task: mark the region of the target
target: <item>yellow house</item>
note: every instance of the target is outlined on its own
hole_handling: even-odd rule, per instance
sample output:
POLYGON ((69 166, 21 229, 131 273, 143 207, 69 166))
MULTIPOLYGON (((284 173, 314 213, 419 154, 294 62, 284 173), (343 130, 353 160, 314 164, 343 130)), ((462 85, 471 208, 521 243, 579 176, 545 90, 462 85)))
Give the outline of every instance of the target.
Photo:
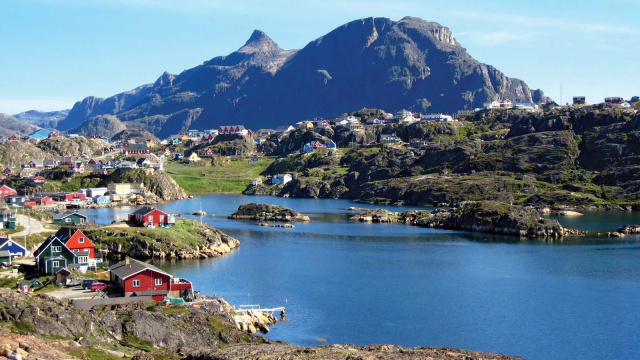
POLYGON ((184 134, 181 138, 181 142, 185 143, 186 142, 190 140, 190 137, 186 134, 184 134))
POLYGON ((122 196, 120 195, 111 193, 111 194, 108 195, 111 201, 114 202, 118 202, 122 201, 122 196))
POLYGON ((147 140, 147 146, 150 147, 150 148, 155 146, 156 145, 154 141, 151 139, 149 140, 147 140))
POLYGON ((108 191, 114 194, 121 195, 126 195, 131 194, 131 184, 127 183, 111 183, 107 185, 107 187, 108 191))
POLYGON ((135 194, 143 193, 144 191, 144 183, 132 183, 131 185, 130 183, 131 193, 137 193, 135 194))

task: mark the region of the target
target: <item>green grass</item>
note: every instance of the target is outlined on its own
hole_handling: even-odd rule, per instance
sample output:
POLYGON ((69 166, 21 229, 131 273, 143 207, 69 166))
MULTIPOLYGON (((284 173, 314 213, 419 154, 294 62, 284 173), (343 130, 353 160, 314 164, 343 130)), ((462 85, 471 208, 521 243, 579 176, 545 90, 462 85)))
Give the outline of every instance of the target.
POLYGON ((185 308, 181 307, 163 307, 162 310, 163 314, 169 315, 178 314, 185 316, 189 316, 190 314, 189 310, 185 308))
POLYGON ((14 321, 11 326, 10 329, 11 332, 17 333, 21 335, 27 335, 35 333, 35 329, 33 325, 29 323, 21 321, 14 321))
POLYGON ((108 360, 123 359, 117 356, 95 348, 89 347, 85 347, 78 350, 70 350, 68 354, 80 359, 103 360, 108 360))
MULTIPOLYGON (((226 166, 204 166, 197 164, 184 164, 176 162, 169 162, 165 167, 166 172, 189 194, 222 193, 242 193, 253 180, 261 175, 273 161, 273 158, 263 158, 256 162, 240 161, 230 161, 226 166)), ((210 161, 208 158, 202 161, 210 161)))

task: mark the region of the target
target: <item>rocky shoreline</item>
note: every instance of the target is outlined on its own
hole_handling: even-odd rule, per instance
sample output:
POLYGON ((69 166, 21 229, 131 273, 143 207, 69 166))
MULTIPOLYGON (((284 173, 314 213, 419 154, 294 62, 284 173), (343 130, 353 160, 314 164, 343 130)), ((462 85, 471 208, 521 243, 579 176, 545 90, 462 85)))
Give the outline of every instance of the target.
POLYGON ((239 205, 238 210, 229 216, 228 219, 239 220, 271 221, 286 222, 308 222, 311 220, 308 216, 282 206, 254 203, 239 205))
POLYGON ((46 295, 24 294, 12 289, 0 289, 0 316, 10 327, 0 329, 0 341, 26 358, 62 358, 131 357, 138 359, 169 358, 202 359, 307 359, 311 358, 332 359, 426 359, 477 360, 483 359, 515 360, 519 357, 447 348, 407 348, 394 345, 372 345, 368 346, 334 345, 311 347, 294 346, 283 342, 275 342, 254 333, 264 329, 266 322, 253 315, 248 316, 246 321, 238 319, 226 302, 219 298, 208 298, 197 306, 184 306, 142 303, 94 306, 90 311, 79 310, 69 303, 46 295))

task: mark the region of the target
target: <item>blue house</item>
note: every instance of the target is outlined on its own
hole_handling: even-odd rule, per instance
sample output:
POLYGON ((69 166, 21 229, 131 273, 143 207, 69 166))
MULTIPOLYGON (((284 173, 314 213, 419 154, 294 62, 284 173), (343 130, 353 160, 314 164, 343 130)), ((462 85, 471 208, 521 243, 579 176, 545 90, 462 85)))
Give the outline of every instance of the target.
POLYGON ((337 147, 335 143, 331 140, 329 140, 326 146, 329 149, 336 149, 337 147))
POLYGON ((314 150, 311 144, 309 143, 308 143, 304 145, 303 152, 306 153, 312 153, 314 150))
POLYGON ((47 129, 41 129, 28 136, 28 139, 38 140, 47 139, 52 132, 52 131, 47 129))
POLYGON ((20 256, 25 256, 27 252, 27 251, 23 246, 18 243, 13 241, 13 240, 6 238, 0 238, 0 251, 8 251, 10 254, 12 258, 14 258, 20 256))
POLYGON ((103 195, 98 195, 92 198, 96 204, 107 204, 111 202, 111 198, 107 196, 103 195))

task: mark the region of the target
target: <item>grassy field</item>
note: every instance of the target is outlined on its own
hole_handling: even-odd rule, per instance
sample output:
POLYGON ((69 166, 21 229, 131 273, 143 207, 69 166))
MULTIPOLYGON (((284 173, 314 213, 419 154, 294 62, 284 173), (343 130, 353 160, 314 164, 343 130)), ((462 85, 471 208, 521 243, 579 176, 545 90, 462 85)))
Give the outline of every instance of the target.
MULTIPOLYGON (((203 166, 199 164, 184 164, 176 162, 168 162, 165 166, 166 171, 188 194, 225 193, 241 193, 251 184, 252 180, 260 176, 275 159, 262 157, 258 162, 238 161, 230 161, 223 166, 203 166)), ((211 161, 208 159, 202 161, 211 161)))

